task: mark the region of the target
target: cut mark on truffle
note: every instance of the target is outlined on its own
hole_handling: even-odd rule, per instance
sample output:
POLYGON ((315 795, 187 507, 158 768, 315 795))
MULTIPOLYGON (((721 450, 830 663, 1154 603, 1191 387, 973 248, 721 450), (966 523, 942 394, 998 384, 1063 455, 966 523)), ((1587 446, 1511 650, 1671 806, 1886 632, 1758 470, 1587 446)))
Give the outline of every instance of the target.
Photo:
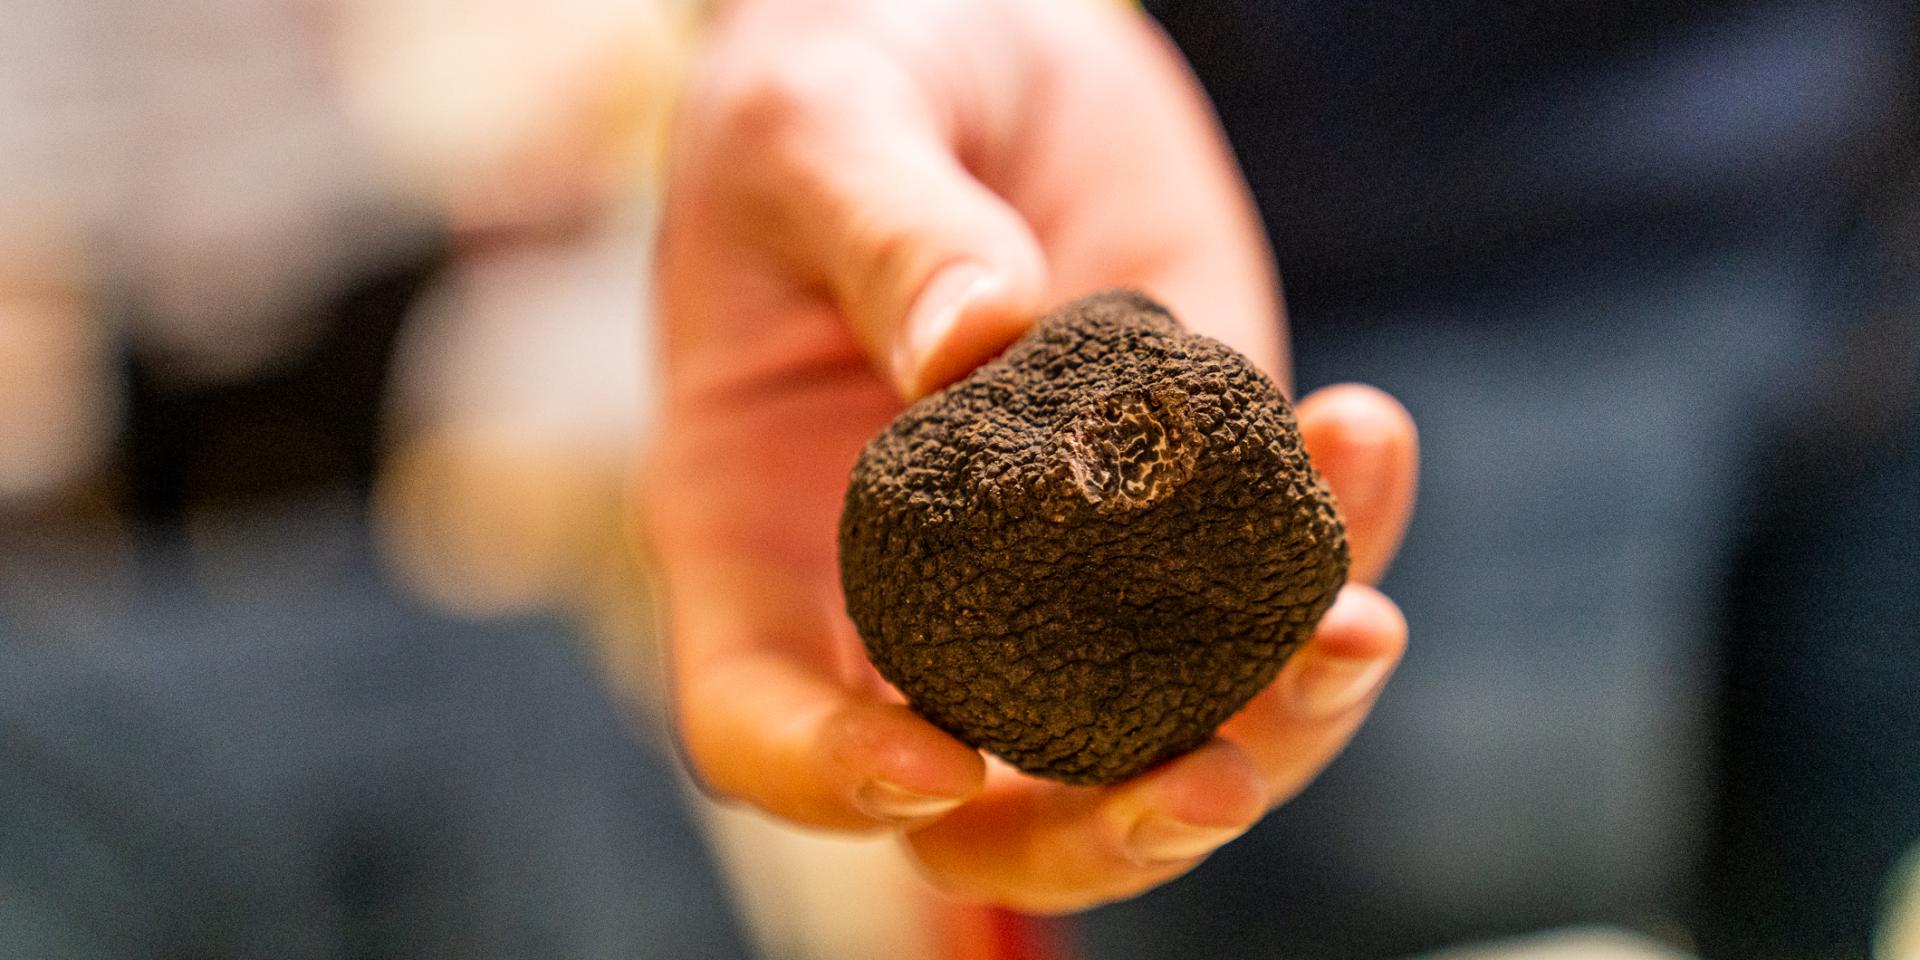
POLYGON ((1142 509, 1164 499, 1192 477, 1204 437, 1193 427, 1184 393, 1174 389, 1156 389, 1149 392, 1131 391, 1107 395, 1077 414, 1055 437, 1049 452, 1056 465, 1055 474, 1069 483, 1071 491, 1103 512, 1142 509))

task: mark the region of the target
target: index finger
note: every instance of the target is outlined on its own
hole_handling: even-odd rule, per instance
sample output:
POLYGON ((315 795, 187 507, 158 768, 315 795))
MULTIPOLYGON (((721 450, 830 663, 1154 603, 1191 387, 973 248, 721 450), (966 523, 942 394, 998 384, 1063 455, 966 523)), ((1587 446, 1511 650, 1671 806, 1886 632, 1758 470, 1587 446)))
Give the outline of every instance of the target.
POLYGON ((884 695, 879 686, 853 678, 830 657, 820 656, 831 622, 824 612, 782 600, 776 584, 752 577, 720 578, 693 573, 704 585, 683 584, 675 592, 670 618, 674 707, 683 749, 693 770, 710 793, 751 803, 777 816, 805 825, 844 830, 864 830, 915 822, 947 812, 981 790, 985 767, 979 754, 884 695))
POLYGON ((977 791, 983 775, 979 755, 893 701, 866 661, 841 607, 832 536, 845 469, 872 419, 884 417, 885 387, 868 374, 859 379, 821 378, 681 417, 655 441, 636 498, 665 589, 672 696, 683 748, 690 765, 710 790, 799 823, 837 829, 864 829, 925 818, 977 791), (834 410, 837 418, 821 424, 820 410, 834 410))

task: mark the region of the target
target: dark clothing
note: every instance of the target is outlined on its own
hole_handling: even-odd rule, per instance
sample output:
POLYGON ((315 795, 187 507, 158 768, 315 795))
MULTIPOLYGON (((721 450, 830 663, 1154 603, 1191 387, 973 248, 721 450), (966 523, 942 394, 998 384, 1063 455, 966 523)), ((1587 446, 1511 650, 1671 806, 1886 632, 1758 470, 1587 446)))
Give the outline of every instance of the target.
POLYGON ((177 564, 161 549, 142 567, 102 579, 13 568, 0 586, 0 804, 0 957, 39 960, 294 960, 603 958, 729 960, 746 955, 700 837, 684 811, 669 756, 635 736, 567 627, 540 619, 476 624, 433 615, 398 597, 377 575, 352 505, 321 501, 233 523, 222 543, 233 555, 177 564))
POLYGON ((1913 182, 1895 162, 1911 139, 1911 11, 1883 3, 1333 4, 1169 0, 1152 4, 1215 98, 1273 236, 1286 284, 1301 388, 1347 379, 1376 382, 1407 402, 1423 434, 1421 502, 1388 588, 1413 625, 1409 657, 1352 749, 1307 793, 1181 883, 1097 914, 1086 926, 1098 960, 1176 956, 1386 957, 1469 938, 1593 920, 1694 932, 1708 957, 1863 957, 1888 868, 1920 835, 1920 730, 1910 702, 1920 655, 1920 559, 1912 475, 1915 305, 1889 255, 1903 247, 1884 201, 1913 182), (1876 433, 1849 404, 1865 391, 1886 411, 1876 433), (1830 455, 1834 436, 1858 434, 1850 460, 1830 455), (1859 377, 1862 339, 1881 374, 1859 377))

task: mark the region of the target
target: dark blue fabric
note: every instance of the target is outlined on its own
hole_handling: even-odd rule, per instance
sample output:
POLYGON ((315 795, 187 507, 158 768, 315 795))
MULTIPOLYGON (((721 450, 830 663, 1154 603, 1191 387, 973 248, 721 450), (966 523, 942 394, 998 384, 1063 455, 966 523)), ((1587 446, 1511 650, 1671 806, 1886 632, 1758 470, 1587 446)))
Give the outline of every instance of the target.
POLYGON ((31 553, 12 553, 0 598, 0 956, 50 960, 125 958, 654 958, 736 958, 746 954, 701 841, 678 802, 670 758, 634 736, 563 623, 534 620, 482 624, 451 621, 404 602, 377 576, 350 512, 299 510, 225 531, 225 547, 249 546, 210 566, 162 551, 138 573, 76 575, 31 553))
POLYGON ((1896 860, 1909 848, 1920 849, 1920 276, 1910 270, 1920 257, 1920 194, 1915 194, 1894 241, 1899 261, 1890 290, 1865 307, 1866 318, 1820 366, 1834 382, 1791 406, 1785 429, 1748 459, 1754 482, 1739 539, 1721 662, 1718 731, 1721 787, 1702 899, 1700 934, 1705 952, 1713 957, 1865 957, 1862 931, 1870 929, 1890 892, 1896 860))
MULTIPOLYGON (((1869 478, 1781 481, 1762 453, 1806 446, 1788 414, 1857 387, 1858 357, 1841 348, 1873 323, 1898 237, 1858 227, 1911 129, 1911 4, 1860 2, 1432 4, 1167 0, 1150 3, 1214 97, 1273 235, 1285 278, 1300 385, 1366 380, 1400 395, 1422 427, 1422 502, 1388 587, 1413 626, 1409 658, 1354 746, 1306 793, 1184 881, 1089 917, 1084 929, 1095 960, 1180 956, 1393 957, 1472 938, 1593 920, 1700 933, 1712 958, 1864 956, 1873 901, 1894 853, 1917 840, 1920 797, 1911 706, 1895 693, 1909 672, 1872 665, 1919 660, 1920 557, 1899 545, 1918 508, 1890 449, 1869 478), (1753 542, 1795 547, 1768 559, 1753 542)), ((1885 353, 1915 339, 1912 303, 1876 329, 1885 353)))
POLYGON ((1748 0, 1509 3, 1492 0, 1410 3, 1391 0, 1151 0, 1146 4, 1183 48, 1217 106, 1261 208, 1292 293, 1315 302, 1347 296, 1355 284, 1424 282, 1445 269, 1478 270, 1499 256, 1573 234, 1617 233, 1663 240, 1684 232, 1733 232, 1772 222, 1782 210, 1820 209, 1847 195, 1863 158, 1898 131, 1912 5, 1902 0, 1748 0))

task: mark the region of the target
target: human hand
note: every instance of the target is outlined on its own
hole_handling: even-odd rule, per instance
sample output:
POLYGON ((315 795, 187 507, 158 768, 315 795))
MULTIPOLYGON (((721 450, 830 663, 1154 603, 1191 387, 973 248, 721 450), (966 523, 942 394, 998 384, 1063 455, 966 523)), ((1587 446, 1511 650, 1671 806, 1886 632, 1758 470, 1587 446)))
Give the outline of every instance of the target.
POLYGON ((954 893, 1036 912, 1064 912, 1134 895, 1181 874, 1309 782, 1356 730, 1405 643, 1406 626, 1394 604, 1369 586, 1387 566, 1411 510, 1416 450, 1412 423, 1396 402, 1370 387, 1336 387, 1308 397, 1296 408, 1307 447, 1344 507, 1353 555, 1351 580, 1309 644, 1210 744, 1124 784, 1094 789, 1034 780, 982 755, 917 717, 874 672, 842 607, 835 554, 837 520, 849 470, 861 447, 911 399, 961 376, 1017 337, 1045 306, 1105 287, 1136 287, 1163 301, 1192 328, 1232 344, 1285 384, 1277 284, 1252 205, 1203 97, 1171 47, 1139 15, 1080 0, 747 0, 722 22, 686 95, 656 264, 666 366, 661 435, 645 480, 644 504, 667 590, 676 704, 684 750, 708 788, 801 824, 848 830, 897 828, 932 880, 954 893))

